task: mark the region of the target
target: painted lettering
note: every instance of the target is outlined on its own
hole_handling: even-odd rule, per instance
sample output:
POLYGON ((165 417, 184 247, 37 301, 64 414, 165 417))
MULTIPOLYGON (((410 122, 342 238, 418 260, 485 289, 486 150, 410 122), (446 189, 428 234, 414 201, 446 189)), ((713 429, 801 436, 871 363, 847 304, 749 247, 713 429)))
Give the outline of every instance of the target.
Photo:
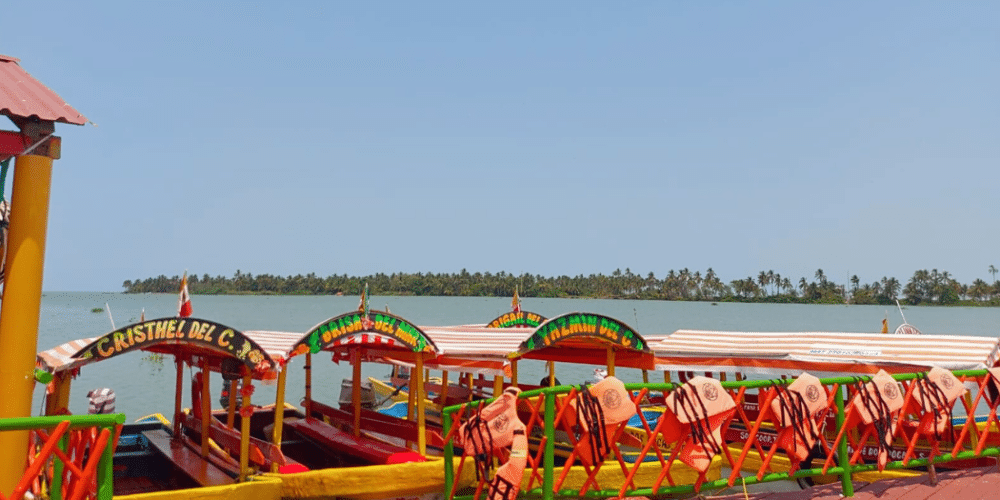
POLYGON ((106 337, 99 340, 96 346, 98 353, 103 357, 109 357, 116 353, 113 347, 105 351, 102 347, 112 340, 106 337))
POLYGON ((227 329, 220 333, 217 344, 221 347, 224 348, 230 347, 230 342, 227 340, 235 335, 232 329, 227 329))

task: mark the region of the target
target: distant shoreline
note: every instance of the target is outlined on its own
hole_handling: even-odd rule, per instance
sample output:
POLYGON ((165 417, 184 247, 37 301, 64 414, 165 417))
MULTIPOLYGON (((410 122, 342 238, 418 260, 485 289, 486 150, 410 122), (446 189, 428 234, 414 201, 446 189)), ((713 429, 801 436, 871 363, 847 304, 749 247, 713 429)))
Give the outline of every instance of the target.
MULTIPOLYGON (((828 280, 822 270, 817 270, 813 282, 801 277, 794 285, 790 279, 772 271, 761 271, 758 275, 723 283, 710 267, 705 273, 690 270, 671 271, 663 278, 633 274, 627 267, 624 272, 616 270, 609 276, 599 274, 551 277, 523 274, 467 272, 464 268, 460 273, 398 273, 361 276, 334 275, 324 278, 313 274, 284 277, 266 274, 254 275, 238 271, 231 277, 192 274, 188 276, 189 293, 198 295, 359 295, 367 284, 371 295, 392 296, 510 297, 517 293, 524 297, 645 300, 750 303, 879 305, 896 306, 896 301, 908 305, 987 307, 1000 306, 1000 280, 991 285, 978 278, 971 286, 958 283, 946 272, 920 270, 904 285, 894 278, 883 277, 879 282, 863 285, 855 275, 847 286, 828 280)), ((127 280, 123 283, 124 293, 178 293, 181 276, 161 276, 139 280, 127 280)), ((996 269, 990 265, 990 273, 996 276, 996 269)))

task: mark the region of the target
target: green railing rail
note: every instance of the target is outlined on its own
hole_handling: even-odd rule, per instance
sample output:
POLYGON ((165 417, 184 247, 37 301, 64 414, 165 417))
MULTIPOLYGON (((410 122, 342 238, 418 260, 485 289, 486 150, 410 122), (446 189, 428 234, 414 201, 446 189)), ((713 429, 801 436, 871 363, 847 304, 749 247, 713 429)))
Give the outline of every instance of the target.
MULTIPOLYGON (((100 500, 110 500, 113 495, 113 475, 112 462, 115 445, 113 441, 117 428, 125 422, 125 414, 103 414, 101 415, 81 415, 26 417, 0 419, 0 431, 50 431, 64 426, 65 433, 60 437, 56 446, 64 454, 68 453, 69 437, 68 432, 95 428, 99 434, 104 428, 109 431, 111 437, 102 451, 94 473, 97 485, 96 498, 100 500)), ((50 457, 43 458, 54 460, 49 499, 62 500, 62 476, 66 465, 55 452, 50 457)), ((39 474, 45 474, 46 467, 43 466, 39 474)), ((35 479, 24 477, 22 483, 35 479)))
MULTIPOLYGON (((960 425, 972 425, 976 430, 965 437, 949 441, 940 450, 940 454, 927 458, 911 458, 904 464, 903 460, 888 461, 884 470, 914 469, 956 461, 1000 456, 1000 447, 977 443, 980 438, 978 424, 974 424, 980 399, 985 397, 990 415, 985 424, 990 443, 1000 443, 1000 421, 996 418, 1000 397, 992 398, 981 389, 993 383, 1000 393, 1000 381, 993 379, 987 370, 963 370, 953 372, 969 389, 965 397, 957 400, 952 409, 961 408, 962 412, 954 411, 953 421, 971 423, 954 423, 952 438, 957 435, 960 425)), ((819 380, 828 389, 835 387, 831 409, 835 408, 835 430, 828 429, 819 437, 836 457, 836 462, 824 472, 823 466, 797 470, 793 473, 760 471, 740 475, 737 485, 748 485, 828 475, 840 476, 843 495, 849 497, 854 495, 853 475, 878 470, 876 463, 851 463, 847 432, 835 443, 830 442, 845 425, 846 399, 854 394, 847 391, 853 385, 870 381, 872 376, 827 378, 819 380)), ((620 496, 624 475, 618 483, 584 491, 565 489, 555 491, 556 398, 570 393, 573 388, 567 385, 526 391, 519 394, 519 399, 544 398, 544 414, 540 416, 544 446, 540 461, 535 465, 541 474, 540 484, 529 490, 520 492, 520 496, 550 500, 557 497, 607 498, 620 496)), ((448 437, 444 450, 445 497, 456 500, 472 499, 478 495, 455 493, 456 473, 454 466, 456 432, 451 428, 459 423, 454 420, 459 412, 463 419, 493 400, 484 400, 443 408, 442 415, 444 435, 448 437)), ((659 489, 645 488, 624 489, 624 496, 681 495, 733 487, 729 477, 702 482, 696 490, 695 484, 660 485, 659 489)), ((758 390, 758 403, 764 401, 763 392, 772 388, 790 385, 795 379, 724 381, 721 386, 732 393, 744 394, 743 391, 758 390)), ((667 394, 681 385, 676 383, 633 383, 624 385, 630 393, 642 392, 667 394)), ((892 375, 897 382, 912 384, 926 376, 926 372, 892 375)), ((760 446, 748 440, 743 447, 760 446)), ((614 460, 615 453, 611 453, 606 460, 614 460)), ((866 440, 855 445, 866 446, 866 440)), ((528 470, 533 466, 529 459, 528 470)), ((526 470, 525 477, 532 472, 526 470)))

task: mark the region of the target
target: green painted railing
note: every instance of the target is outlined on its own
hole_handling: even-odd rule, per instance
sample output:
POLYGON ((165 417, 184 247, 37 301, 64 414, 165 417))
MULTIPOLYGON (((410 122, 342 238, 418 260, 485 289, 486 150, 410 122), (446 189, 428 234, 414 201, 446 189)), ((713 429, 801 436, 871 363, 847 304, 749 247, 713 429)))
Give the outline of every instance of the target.
MULTIPOLYGON (((98 434, 105 429, 109 430, 110 436, 94 471, 97 485, 96 498, 100 500, 110 500, 113 495, 113 476, 112 461, 115 445, 114 440, 117 428, 125 422, 125 414, 106 414, 102 415, 44 416, 0 419, 0 431, 50 431, 58 428, 68 422, 65 429, 66 433, 59 436, 57 446, 64 454, 68 452, 69 432, 95 428, 98 434)), ((54 500, 62 500, 62 478, 66 465, 55 452, 49 457, 42 458, 54 460, 51 486, 48 497, 54 500)), ((34 480, 34 477, 25 477, 20 481, 25 485, 34 480)), ((44 465, 39 473, 45 475, 44 465)), ((81 464, 75 464, 79 469, 81 464)), ((38 445, 44 446, 45 442, 38 445)), ((53 435, 49 438, 57 438, 53 435)))
MULTIPOLYGON (((854 495, 853 475, 879 470, 875 463, 851 463, 847 433, 836 443, 830 442, 845 424, 846 403, 848 387, 871 380, 871 377, 838 377, 819 380, 829 391, 836 386, 830 410, 836 409, 835 418, 836 428, 819 436, 836 456, 836 462, 824 472, 822 466, 798 470, 793 473, 762 471, 741 475, 735 485, 748 485, 828 475, 840 476, 843 495, 849 497, 854 495)), ((544 397, 544 414, 539 416, 545 443, 541 457, 536 466, 541 473, 542 481, 530 490, 520 492, 520 496, 550 499, 558 497, 610 498, 619 496, 624 477, 612 489, 594 488, 583 492, 565 489, 555 492, 555 440, 557 404, 556 397, 571 392, 572 387, 560 386, 522 392, 518 398, 544 397)), ((986 424, 990 442, 1000 443, 1000 424, 995 417, 1000 397, 992 401, 981 389, 995 383, 1000 389, 1000 381, 992 380, 987 370, 968 370, 952 372, 970 388, 964 399, 959 397, 953 408, 954 435, 958 434, 962 421, 975 420, 978 405, 972 403, 985 397, 992 414, 986 424)), ((978 431, 957 441, 948 441, 933 458, 912 458, 904 465, 903 460, 889 461, 884 470, 912 469, 956 461, 1000 456, 1000 447, 977 445, 979 427, 969 424, 978 431)), ((448 438, 445 444, 445 498, 467 500, 476 496, 455 492, 456 472, 453 465, 455 432, 451 429, 456 424, 456 413, 461 413, 463 419, 493 400, 488 400, 444 408, 442 412, 444 432, 448 438)), ((763 403, 765 390, 791 384, 795 379, 724 381, 721 387, 734 393, 756 389, 759 404, 763 403)), ((695 484, 662 485, 655 491, 651 488, 626 489, 625 496, 683 495, 696 492, 695 484)), ((648 383, 644 384, 624 384, 629 392, 644 391, 669 393, 681 384, 648 383)), ((725 477, 700 483, 697 492, 732 487, 730 478, 725 477)), ((892 376, 896 381, 911 384, 927 375, 923 372, 892 376)), ((743 443, 744 448, 757 446, 753 441, 743 443)), ((613 452, 607 459, 609 465, 614 458, 613 452)), ((868 439, 856 445, 866 447, 868 439)), ((741 424, 754 424, 754 419, 741 424)), ((532 472, 526 469, 525 478, 532 472)))

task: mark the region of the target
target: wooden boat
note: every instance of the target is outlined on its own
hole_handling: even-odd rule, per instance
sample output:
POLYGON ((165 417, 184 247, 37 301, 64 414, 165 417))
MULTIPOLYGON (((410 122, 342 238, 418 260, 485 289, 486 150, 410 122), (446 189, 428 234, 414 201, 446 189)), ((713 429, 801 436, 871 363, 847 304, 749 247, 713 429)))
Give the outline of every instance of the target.
MULTIPOLYGON (((242 419, 238 426, 212 425, 211 420, 199 421, 196 416, 208 413, 211 399, 208 384, 198 385, 191 395, 196 404, 188 414, 181 407, 185 364, 199 369, 195 378, 208 377, 215 370, 243 379, 245 385, 266 375, 277 366, 267 352, 242 332, 221 324, 198 318, 161 318, 129 325, 99 337, 70 342, 37 354, 38 366, 54 375, 45 407, 48 415, 66 414, 73 374, 90 364, 133 351, 144 351, 172 355, 176 361, 175 411, 172 425, 166 419, 151 417, 123 427, 114 458, 115 494, 145 498, 161 490, 174 498, 206 495, 205 488, 217 492, 238 492, 258 498, 280 498, 280 489, 273 480, 244 482, 253 472, 251 458, 261 466, 269 465, 271 460, 284 460, 280 450, 266 443, 255 443, 249 436, 249 419, 242 419), (266 448, 266 456, 261 450, 261 444, 266 448)), ((247 414, 251 403, 250 394, 243 394, 243 413, 247 414)))

